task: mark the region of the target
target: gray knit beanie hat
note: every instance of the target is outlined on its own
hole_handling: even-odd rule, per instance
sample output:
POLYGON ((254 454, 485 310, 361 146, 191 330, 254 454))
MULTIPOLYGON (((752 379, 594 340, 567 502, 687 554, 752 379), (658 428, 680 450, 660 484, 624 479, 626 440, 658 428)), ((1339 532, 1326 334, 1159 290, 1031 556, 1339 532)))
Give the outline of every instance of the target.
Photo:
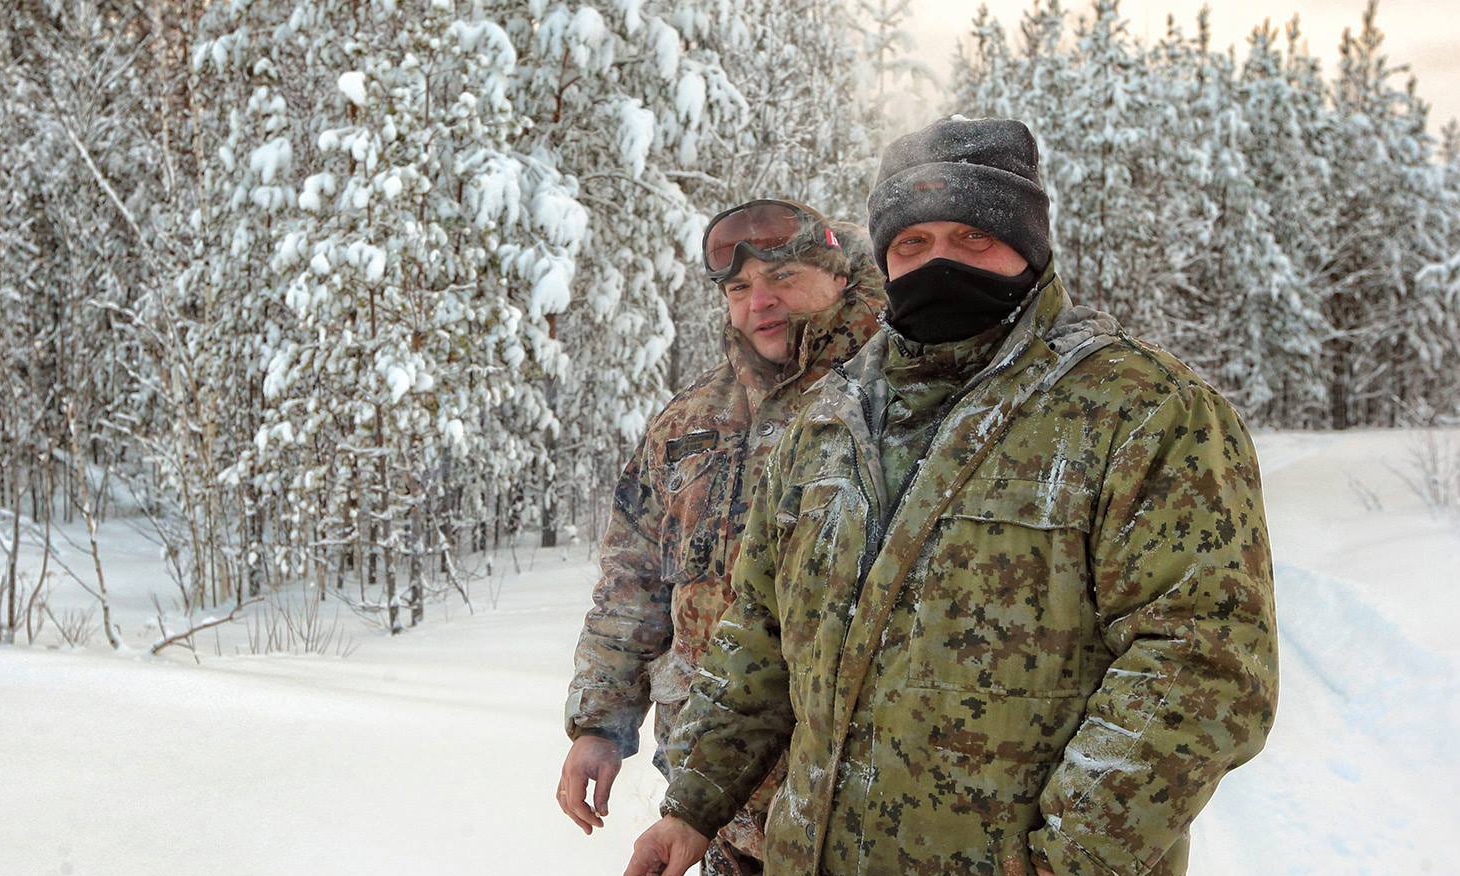
POLYGON ((1038 149, 1030 130, 1020 121, 1009 119, 969 119, 953 115, 894 141, 884 153, 875 186, 868 200, 869 229, 878 266, 887 273, 887 250, 898 231, 915 224, 931 221, 954 221, 984 230, 1008 244, 1024 258, 1038 275, 1050 261, 1048 198, 1041 185, 1038 168, 1038 149))

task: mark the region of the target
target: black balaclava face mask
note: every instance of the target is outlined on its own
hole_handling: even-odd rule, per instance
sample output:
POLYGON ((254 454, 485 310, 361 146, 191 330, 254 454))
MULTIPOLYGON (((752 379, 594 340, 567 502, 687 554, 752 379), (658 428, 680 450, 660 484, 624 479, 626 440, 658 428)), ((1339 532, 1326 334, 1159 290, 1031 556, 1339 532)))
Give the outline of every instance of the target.
POLYGON ((888 300, 887 322, 906 338, 921 343, 937 344, 971 338, 997 325, 1016 311, 1037 280, 1035 272, 1029 266, 1020 274, 1010 277, 972 267, 950 259, 937 258, 887 283, 885 289, 888 300))

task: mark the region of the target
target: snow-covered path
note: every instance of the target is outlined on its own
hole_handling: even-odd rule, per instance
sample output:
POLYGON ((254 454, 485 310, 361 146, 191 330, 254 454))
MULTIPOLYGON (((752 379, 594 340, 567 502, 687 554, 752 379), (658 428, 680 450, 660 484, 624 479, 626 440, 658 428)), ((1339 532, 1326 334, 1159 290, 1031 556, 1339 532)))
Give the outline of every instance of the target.
MULTIPOLYGON (((236 874, 615 874, 622 871, 634 836, 653 819, 661 783, 644 756, 629 759, 616 787, 608 828, 586 839, 558 811, 552 797, 565 745, 559 717, 573 646, 595 572, 583 556, 538 552, 532 571, 507 580, 497 607, 460 610, 396 639, 359 631, 351 657, 208 657, 197 666, 186 653, 113 655, 97 644, 83 651, 0 648, 0 875, 185 873, 236 874)), ((1460 522, 1430 515, 1397 476, 1413 439, 1404 433, 1364 432, 1340 435, 1266 435, 1259 438, 1278 569, 1283 679, 1278 725, 1259 760, 1228 777, 1196 826, 1192 876, 1253 874, 1452 873, 1460 866, 1460 837, 1451 803, 1460 768, 1446 743, 1459 716, 1460 522), (1349 476, 1377 495, 1384 509, 1366 511, 1349 476)), ((138 557, 116 584, 125 596, 154 582, 138 557)), ((128 611, 139 644, 145 613, 128 611)))

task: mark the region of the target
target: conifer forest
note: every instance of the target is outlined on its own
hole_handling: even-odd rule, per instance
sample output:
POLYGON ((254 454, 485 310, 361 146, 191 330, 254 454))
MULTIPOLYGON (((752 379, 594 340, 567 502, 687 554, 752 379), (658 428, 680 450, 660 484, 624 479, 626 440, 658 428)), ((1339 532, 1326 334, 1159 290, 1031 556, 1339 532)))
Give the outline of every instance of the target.
MULTIPOLYGON (((29 593, 15 575, 21 529, 102 520, 124 508, 145 518, 187 609, 227 609, 301 580, 394 631, 419 623, 482 562, 509 562, 513 546, 595 538, 623 462, 663 403, 721 355, 722 295, 701 270, 700 239, 709 216, 752 197, 787 196, 860 224, 881 148, 940 114, 1019 117, 1037 134, 1053 212, 1055 262, 1074 296, 1187 360, 1258 428, 1305 429, 1454 425, 1460 417, 1460 125, 1431 118, 1402 62, 1385 53, 1382 6, 1369 4, 1328 63, 1311 54, 1300 20, 1258 23, 1241 46, 1214 45, 1206 14, 1137 40, 1116 0, 1077 5, 1032 0, 1015 28, 982 10, 960 24, 968 36, 956 58, 924 57, 908 37, 909 0, 8 0, 0 14, 0 523, 0 633, 13 639, 29 593)), ((93 543, 87 559, 104 594, 104 558, 93 543)))

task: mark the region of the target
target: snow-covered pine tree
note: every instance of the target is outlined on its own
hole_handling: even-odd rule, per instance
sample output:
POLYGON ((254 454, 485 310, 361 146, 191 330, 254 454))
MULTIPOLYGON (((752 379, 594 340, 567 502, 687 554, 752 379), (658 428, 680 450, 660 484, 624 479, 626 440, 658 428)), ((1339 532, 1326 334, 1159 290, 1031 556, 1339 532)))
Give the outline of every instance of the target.
POLYGON ((954 56, 953 95, 947 107, 949 114, 957 113, 971 118, 990 117, 1011 117, 1026 120, 1036 132, 1043 130, 1046 117, 1036 99, 1037 90, 1031 89, 1025 65, 1017 63, 1012 55, 1004 28, 986 5, 982 5, 972 20, 970 41, 958 43, 954 56))
MULTIPOLYGON (((1449 228, 1448 252, 1460 256, 1460 122, 1453 118, 1441 129, 1439 154, 1443 169, 1443 189, 1449 228)), ((1425 275, 1423 268, 1420 278, 1422 283, 1434 285, 1449 291, 1434 296, 1436 300, 1442 302, 1451 314, 1460 313, 1460 289, 1456 286, 1460 278, 1460 266, 1454 258, 1444 264, 1447 277, 1442 274, 1431 277, 1425 275)), ((1452 423, 1460 422, 1460 388, 1452 388, 1432 403, 1438 414, 1452 423), (1443 403, 1447 396, 1451 404, 1443 403)), ((1455 348, 1460 346, 1460 330, 1451 333, 1455 348)))
POLYGON ((1237 401, 1256 421, 1273 426, 1299 427, 1320 424, 1326 417, 1326 392, 1321 353, 1329 329, 1322 317, 1322 289, 1318 275, 1326 249, 1318 246, 1329 211, 1326 197, 1328 169, 1313 147, 1327 121, 1322 87, 1314 60, 1300 47, 1298 20, 1293 18, 1281 34, 1266 23, 1252 31, 1236 94, 1245 128, 1240 146, 1246 169, 1241 182, 1230 191, 1237 198, 1256 197, 1247 217, 1233 216, 1238 223, 1250 226, 1243 238, 1253 255, 1252 270, 1262 272, 1247 275, 1245 304, 1220 322, 1222 327, 1243 326, 1231 340, 1243 345, 1221 366, 1230 386, 1248 396, 1237 401), (1239 364, 1244 358, 1253 360, 1246 369, 1239 364), (1261 392, 1245 388, 1249 384, 1262 387, 1261 392), (1286 58, 1280 41, 1286 36, 1286 58))
MULTIPOLYGON (((0 492, 13 493, 17 474, 29 485, 32 518, 50 511, 53 496, 61 500, 61 513, 69 520, 79 501, 70 454, 72 425, 87 462, 108 470, 127 454, 107 424, 129 421, 127 404, 137 387, 130 366, 138 358, 131 340, 115 333, 116 310, 128 308, 154 288, 169 257, 169 206, 178 189, 162 132, 169 80, 146 51, 151 21, 128 4, 84 0, 71 4, 23 3, 10 8, 0 22, 0 108, 6 145, 0 181, 7 203, 0 220, 7 304, 7 381, 15 391, 9 456, 18 463, 0 474, 0 492)), ((109 495, 93 485, 92 496, 109 495)))
POLYGON ((1183 303, 1196 303, 1189 324, 1200 328, 1200 335, 1181 339, 1193 365, 1212 380, 1236 404, 1262 422, 1270 421, 1283 393, 1296 390, 1290 383, 1315 372, 1323 329, 1322 317, 1306 302, 1301 277, 1275 237, 1271 206, 1252 176, 1247 155, 1268 145, 1257 146, 1245 109, 1246 97, 1232 78, 1231 66, 1211 55, 1206 90, 1215 100, 1196 104, 1214 112, 1197 112, 1208 117, 1213 129, 1200 142, 1207 144, 1211 177, 1204 193, 1212 211, 1211 223, 1190 271, 1191 291, 1183 303))
POLYGON ((1082 18, 1075 30, 1077 82, 1064 109, 1076 138, 1065 147, 1073 157, 1071 169, 1079 168, 1063 185, 1062 263, 1084 301, 1105 309, 1150 336, 1169 337, 1165 278, 1172 265, 1156 238, 1162 231, 1157 205, 1146 192, 1164 182, 1154 170, 1166 145, 1161 127, 1168 119, 1153 102, 1151 74, 1119 8, 1118 0, 1095 0, 1089 18, 1082 18))
POLYGON ((936 87, 936 79, 930 66, 917 59, 917 39, 905 28, 912 14, 911 0, 857 0, 863 23, 864 58, 871 60, 863 66, 873 98, 867 102, 877 134, 877 148, 879 153, 899 134, 916 129, 927 123, 926 91, 936 87))
POLYGON ((1235 395, 1250 417, 1278 426, 1396 421, 1402 411, 1450 395, 1443 367, 1455 345, 1447 322, 1449 205, 1424 125, 1424 108, 1410 90, 1394 88, 1370 7, 1362 34, 1346 40, 1339 84, 1329 92, 1316 62, 1302 50, 1296 21, 1287 27, 1285 56, 1271 27, 1258 29, 1240 66, 1233 51, 1213 51, 1205 13, 1192 40, 1172 23, 1163 39, 1147 46, 1131 39, 1116 2, 1097 0, 1069 40, 1058 4, 1037 2, 1025 13, 1020 51, 1009 52, 998 24, 984 11, 975 21, 970 53, 958 59, 950 111, 974 115, 1012 115, 1029 122, 1040 142, 1060 266, 1078 299, 1111 309, 1136 331, 1176 350, 1235 395))
POLYGON ((750 108, 750 118, 737 137, 723 176, 732 186, 725 206, 754 197, 777 195, 803 200, 833 217, 864 220, 866 196, 876 171, 879 118, 871 104, 876 84, 866 77, 855 8, 846 0, 750 0, 733 6, 741 27, 750 35, 746 49, 724 59, 726 72, 740 88, 750 108))
POLYGON ((1329 160, 1333 169, 1331 198, 1337 206, 1332 233, 1337 244, 1322 273, 1326 286, 1325 315, 1335 334, 1325 350, 1325 369, 1329 376, 1330 425, 1337 429, 1362 424, 1393 425, 1425 395, 1425 388, 1441 376, 1430 371, 1436 351, 1451 342, 1435 335, 1444 325, 1433 321, 1428 306, 1416 300, 1414 282, 1419 270, 1435 260, 1444 217, 1435 200, 1439 186, 1438 169, 1431 160, 1433 144, 1425 130, 1427 111, 1410 87, 1396 88, 1393 81, 1404 69, 1391 67, 1382 49, 1383 35, 1377 24, 1377 3, 1370 0, 1357 35, 1345 30, 1333 100, 1337 118, 1329 160))
POLYGON ((403 606, 419 621, 431 570, 445 570, 450 585, 456 548, 543 449, 556 421, 545 399, 544 381, 564 375, 568 361, 550 321, 567 306, 586 217, 571 184, 545 159, 513 148, 526 123, 509 99, 517 55, 506 33, 479 4, 457 10, 445 2, 400 5, 381 1, 216 8, 196 53, 200 69, 227 85, 243 80, 251 86, 245 113, 233 113, 236 131, 256 117, 256 133, 219 152, 223 168, 246 168, 218 209, 246 245, 232 247, 223 258, 227 277, 249 271, 244 298, 257 306, 243 333, 255 352, 246 358, 248 379, 257 381, 259 421, 221 480, 258 493, 260 526, 251 532, 248 556, 281 576, 340 586, 351 569, 359 576, 360 601, 395 631, 403 606), (296 72, 294 106, 266 78, 283 65, 296 72))
POLYGON ((169 535, 167 549, 187 595, 189 608, 257 595, 271 574, 264 547, 273 537, 272 514, 257 486, 221 477, 248 446, 261 421, 262 373, 258 365, 269 319, 263 290, 269 281, 268 266, 281 216, 296 198, 290 125, 304 107, 288 105, 282 93, 280 60, 287 47, 273 45, 273 27, 288 17, 280 1, 208 7, 190 28, 191 155, 196 162, 195 204, 183 233, 188 250, 168 285, 142 303, 131 317, 129 329, 145 339, 156 409, 137 438, 160 475, 169 504, 164 518, 182 525, 169 535))
POLYGON ((1447 169, 1437 161, 1436 140, 1429 132, 1429 105, 1417 96, 1417 80, 1411 75, 1405 86, 1402 115, 1409 123, 1409 149, 1401 154, 1405 178, 1418 203, 1419 222, 1414 229, 1415 261, 1411 281, 1411 300, 1401 321, 1402 345, 1391 354, 1402 376, 1397 387, 1400 423, 1433 422, 1438 414, 1449 420, 1460 407, 1460 248, 1456 247, 1460 220, 1455 193, 1446 183, 1447 169))
POLYGON ((577 181, 587 218, 586 244, 592 255, 576 278, 573 304, 557 324, 558 333, 572 350, 577 364, 570 378, 550 386, 555 411, 566 412, 553 451, 534 461, 538 475, 529 492, 538 495, 545 541, 554 537, 556 507, 561 498, 580 508, 606 495, 625 453, 672 391, 691 377, 708 349, 718 350, 718 335, 701 319, 718 307, 695 270, 705 212, 726 189, 717 174, 728 144, 746 124, 746 103, 721 66, 721 56, 744 45, 733 8, 711 4, 648 5, 615 3, 539 2, 500 8, 520 58, 512 95, 534 118, 534 126, 522 136, 522 147, 544 156, 577 181), (689 330, 690 345, 676 344, 677 323, 689 330), (571 495, 557 495, 563 482, 572 485, 571 495), (692 192, 709 202, 701 207, 692 192))

